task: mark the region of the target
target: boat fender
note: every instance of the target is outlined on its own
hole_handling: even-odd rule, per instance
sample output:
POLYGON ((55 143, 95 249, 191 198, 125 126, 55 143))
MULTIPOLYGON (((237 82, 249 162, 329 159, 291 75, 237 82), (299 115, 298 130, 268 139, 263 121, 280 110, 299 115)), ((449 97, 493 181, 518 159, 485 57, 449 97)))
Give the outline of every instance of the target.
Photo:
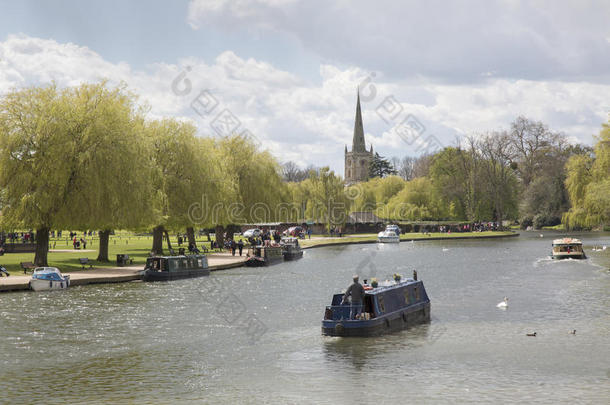
POLYGON ((52 281, 50 281, 50 288, 54 287, 53 286, 52 281))
POLYGON ((402 318, 405 323, 407 322, 407 315, 404 311, 402 314, 402 318))
POLYGON ((335 329, 336 333, 341 334, 345 333, 344 332, 344 328, 343 324, 339 323, 335 326, 335 329))
POLYGON ((385 324, 387 328, 388 327, 389 329, 390 325, 390 321, 387 317, 385 320, 385 324))
POLYGON ((28 286, 30 290, 32 290, 32 286, 31 282, 32 281, 28 282, 28 286))

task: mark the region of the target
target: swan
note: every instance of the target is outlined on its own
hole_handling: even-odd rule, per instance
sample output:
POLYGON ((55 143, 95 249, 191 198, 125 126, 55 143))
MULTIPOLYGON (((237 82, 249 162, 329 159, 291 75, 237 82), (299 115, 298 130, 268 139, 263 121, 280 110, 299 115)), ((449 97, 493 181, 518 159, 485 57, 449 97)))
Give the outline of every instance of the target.
POLYGON ((508 298, 506 297, 503 298, 505 299, 501 302, 497 304, 498 309, 499 308, 506 309, 508 306, 508 298))
POLYGON ((442 251, 446 252, 444 251, 448 251, 451 249, 447 248, 442 248, 442 251))
POLYGON ((576 333, 576 329, 575 329, 571 331, 570 330, 570 334, 575 335, 576 333))
POLYGON ((537 333, 535 332, 531 333, 526 333, 526 336, 535 337, 536 337, 537 333))
POLYGON ((542 238, 545 236, 543 234, 539 234, 539 237, 542 238))

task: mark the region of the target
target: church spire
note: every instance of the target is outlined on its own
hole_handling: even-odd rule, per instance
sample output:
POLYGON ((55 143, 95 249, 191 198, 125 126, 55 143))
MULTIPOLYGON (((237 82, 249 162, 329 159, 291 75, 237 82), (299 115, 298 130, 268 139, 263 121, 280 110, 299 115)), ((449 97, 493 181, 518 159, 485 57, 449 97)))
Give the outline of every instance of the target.
POLYGON ((357 101, 355 121, 354 128, 353 139, 352 152, 366 152, 362 119, 359 92, 359 88, 358 86, 357 95, 357 101))

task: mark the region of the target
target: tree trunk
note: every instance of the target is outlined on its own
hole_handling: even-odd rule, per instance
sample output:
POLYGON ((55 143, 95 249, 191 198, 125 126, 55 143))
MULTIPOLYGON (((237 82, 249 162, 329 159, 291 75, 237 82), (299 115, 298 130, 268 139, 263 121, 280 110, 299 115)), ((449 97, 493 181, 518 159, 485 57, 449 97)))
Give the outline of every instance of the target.
POLYGON ((223 248, 224 246, 224 227, 220 225, 217 225, 215 229, 216 241, 219 248, 223 248))
POLYGON ((34 263, 36 266, 43 267, 48 266, 48 254, 49 232, 49 228, 40 228, 36 230, 36 247, 34 263))
POLYGON ((153 254, 158 255, 163 255, 163 246, 162 248, 163 241, 163 237, 164 227, 162 226, 158 226, 153 229, 153 243, 152 250, 153 254))
POLYGON ((110 262, 108 255, 109 247, 109 237, 112 230, 101 230, 98 232, 99 238, 99 249, 98 256, 96 260, 99 262, 110 262))
POLYGON ((193 245, 196 246, 196 240, 194 231, 193 227, 187 227, 187 234, 188 244, 189 246, 193 245))
POLYGON ((165 237, 167 241, 168 249, 171 253, 172 249, 173 251, 170 238, 169 234, 167 230, 164 230, 165 237))

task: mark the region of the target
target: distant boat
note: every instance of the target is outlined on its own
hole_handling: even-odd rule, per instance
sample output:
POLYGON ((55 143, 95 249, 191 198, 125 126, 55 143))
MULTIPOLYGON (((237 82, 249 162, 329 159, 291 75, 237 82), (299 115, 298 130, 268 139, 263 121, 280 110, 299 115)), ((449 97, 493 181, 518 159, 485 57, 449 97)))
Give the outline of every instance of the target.
POLYGON ((35 291, 50 290, 65 289, 69 287, 70 283, 70 275, 62 275, 58 268, 52 267, 39 267, 35 269, 29 284, 30 289, 35 291))
POLYGON ((157 256, 147 258, 146 264, 142 274, 142 281, 165 281, 206 276, 210 274, 206 255, 183 255, 181 256, 157 256))
POLYGON ((581 240, 573 238, 562 238, 553 240, 552 249, 552 259, 565 259, 569 258, 578 259, 587 259, 583 249, 581 240))
POLYGON ((280 243, 281 243, 283 256, 285 261, 298 259, 303 257, 303 251, 300 246, 297 238, 283 238, 280 243))
POLYGON ((404 329, 414 325, 430 321, 430 300, 421 281, 409 279, 402 282, 391 282, 387 285, 382 285, 375 288, 365 284, 365 291, 362 312, 358 319, 350 319, 351 304, 343 302, 343 294, 334 294, 331 305, 326 307, 324 318, 322 322, 322 334, 330 336, 358 336, 362 337, 373 336, 404 329))
POLYGON ((385 231, 379 232, 377 238, 377 242, 382 243, 400 243, 400 228, 396 225, 387 225, 385 231))
POLYGON ((249 248, 247 254, 248 258, 245 262, 246 266, 253 267, 257 267, 269 265, 285 260, 281 246, 260 246, 256 246, 249 248))

